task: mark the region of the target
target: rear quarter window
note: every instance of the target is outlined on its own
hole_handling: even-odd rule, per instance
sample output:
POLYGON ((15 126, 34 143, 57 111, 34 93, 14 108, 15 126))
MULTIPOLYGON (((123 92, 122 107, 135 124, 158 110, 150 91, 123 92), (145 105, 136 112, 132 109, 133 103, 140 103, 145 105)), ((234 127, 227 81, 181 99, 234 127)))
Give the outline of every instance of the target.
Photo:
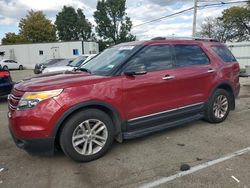
POLYGON ((238 61, 236 59, 229 49, 225 46, 213 46, 211 47, 216 54, 225 62, 234 62, 238 61))

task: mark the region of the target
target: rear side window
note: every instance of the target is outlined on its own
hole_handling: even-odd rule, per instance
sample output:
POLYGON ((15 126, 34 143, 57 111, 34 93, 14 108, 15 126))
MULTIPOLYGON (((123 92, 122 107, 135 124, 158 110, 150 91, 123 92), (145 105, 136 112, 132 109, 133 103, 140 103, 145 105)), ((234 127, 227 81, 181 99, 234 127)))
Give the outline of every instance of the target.
POLYGON ((236 60, 235 58, 229 49, 225 46, 212 46, 212 48, 219 57, 225 62, 235 62, 236 60))
POLYGON ((199 46, 195 45, 176 45, 174 46, 175 52, 175 64, 177 67, 181 67, 197 65, 206 65, 210 63, 209 59, 205 53, 199 46))
POLYGON ((172 59, 171 46, 169 45, 152 45, 154 46, 149 46, 144 49, 140 52, 128 63, 128 67, 126 67, 126 71, 131 71, 135 69, 137 68, 135 67, 145 66, 147 71, 151 72, 152 71, 156 71, 168 69, 173 67, 172 59))

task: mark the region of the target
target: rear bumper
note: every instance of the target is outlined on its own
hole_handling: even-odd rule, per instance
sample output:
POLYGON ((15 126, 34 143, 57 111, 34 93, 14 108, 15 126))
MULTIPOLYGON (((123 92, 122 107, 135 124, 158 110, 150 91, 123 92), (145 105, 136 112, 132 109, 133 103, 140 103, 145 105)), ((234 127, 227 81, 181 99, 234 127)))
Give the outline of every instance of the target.
POLYGON ((13 86, 13 83, 9 83, 9 84, 0 85, 0 96, 2 96, 10 94, 11 91, 13 86))
POLYGON ((54 154, 54 138, 48 138, 40 139, 42 138, 36 139, 24 139, 16 138, 12 133, 11 129, 10 128, 10 132, 15 143, 17 147, 22 149, 31 154, 36 155, 45 155, 50 156, 54 154))

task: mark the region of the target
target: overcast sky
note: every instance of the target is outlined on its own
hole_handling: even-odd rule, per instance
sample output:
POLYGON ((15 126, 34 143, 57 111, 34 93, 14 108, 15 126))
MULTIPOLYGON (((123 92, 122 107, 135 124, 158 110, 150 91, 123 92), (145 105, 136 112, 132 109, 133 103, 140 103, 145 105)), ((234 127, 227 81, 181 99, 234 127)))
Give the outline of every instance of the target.
MULTIPOLYGON (((93 13, 96 8, 97 0, 0 0, 0 41, 4 36, 6 32, 14 32, 18 33, 18 23, 20 18, 24 17, 28 10, 32 9, 35 10, 42 10, 50 20, 51 19, 54 23, 57 12, 60 11, 63 5, 69 5, 75 8, 81 8, 88 19, 94 24, 93 13)), ((189 8, 193 6, 193 0, 127 0, 126 6, 128 15, 131 19, 134 26, 150 20, 189 8)), ((132 32, 139 39, 149 39, 156 36, 171 36, 173 33, 176 36, 190 36, 192 31, 192 22, 193 12, 191 11, 184 14, 138 27, 133 27, 132 32)), ((221 14, 224 9, 228 8, 233 5, 220 5, 220 6, 198 10, 198 27, 203 22, 205 17, 215 17, 221 14)), ((217 2, 222 2, 236 1, 234 0, 200 0, 199 5, 209 4, 217 2)))

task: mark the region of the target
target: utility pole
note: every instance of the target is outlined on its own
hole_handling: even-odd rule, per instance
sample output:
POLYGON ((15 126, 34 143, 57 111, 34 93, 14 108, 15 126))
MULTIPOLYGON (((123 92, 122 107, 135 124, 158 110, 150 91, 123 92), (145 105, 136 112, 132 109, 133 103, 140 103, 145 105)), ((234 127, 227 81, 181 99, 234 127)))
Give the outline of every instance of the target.
POLYGON ((196 28, 197 14, 197 10, 198 0, 194 0, 194 9, 193 22, 192 37, 195 37, 196 32, 196 28))

